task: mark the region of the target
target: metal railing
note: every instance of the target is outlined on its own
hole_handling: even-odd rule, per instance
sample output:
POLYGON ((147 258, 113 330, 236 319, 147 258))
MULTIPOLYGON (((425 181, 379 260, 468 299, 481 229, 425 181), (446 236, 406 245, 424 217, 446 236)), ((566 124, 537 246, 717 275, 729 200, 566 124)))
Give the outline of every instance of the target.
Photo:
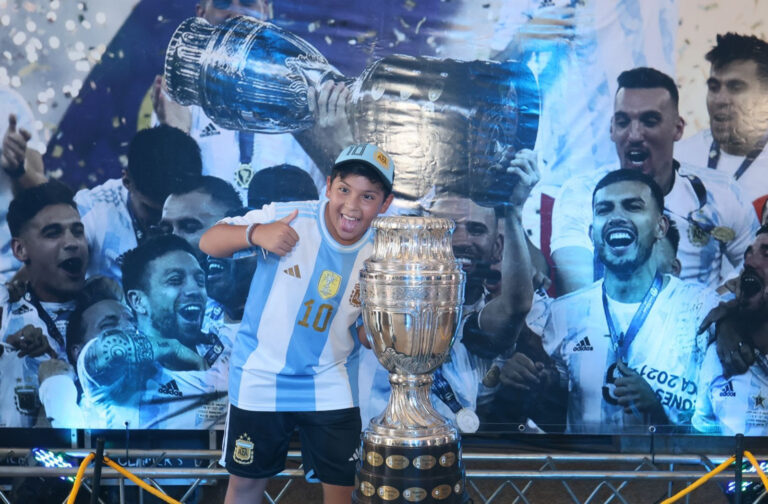
MULTIPOLYGON (((470 494, 476 504, 530 503, 528 495, 536 481, 560 481, 573 504, 586 504, 598 502, 598 495, 610 494, 605 501, 628 502, 622 493, 631 482, 693 482, 706 474, 711 469, 729 457, 722 455, 666 455, 628 454, 532 453, 495 453, 469 450, 463 454, 470 494), (586 498, 578 498, 572 487, 575 481, 595 481, 595 486, 586 498), (606 471, 605 467, 623 468, 606 471)), ((180 500, 187 503, 197 487, 209 480, 228 478, 227 471, 216 464, 221 455, 219 450, 175 450, 130 450, 130 459, 155 461, 148 466, 130 467, 130 471, 138 477, 147 481, 160 491, 164 491, 158 480, 188 480, 188 489, 180 500), (158 467, 166 459, 200 461, 207 467, 158 467)), ((35 465, 22 466, 0 466, 0 477, 36 477, 53 478, 76 475, 77 468, 48 468, 35 465)), ((276 478, 289 481, 274 495, 266 495, 267 503, 278 504, 284 498, 287 489, 296 479, 303 479, 303 470, 299 467, 282 471, 276 478)), ((0 449, 0 460, 25 457, 34 462, 30 449, 0 449)), ((101 471, 102 481, 112 480, 123 487, 125 480, 113 469, 105 467, 101 471)), ((86 457, 90 450, 70 449, 61 451, 69 457, 80 459, 86 457)), ((125 450, 108 450, 103 454, 117 461, 125 460, 125 450)), ((298 465, 301 452, 292 449, 287 457, 298 465)), ((730 473, 716 475, 713 479, 717 481, 733 480, 734 476, 730 473)), ((757 474, 744 472, 743 477, 746 481, 758 480, 757 474)), ((0 490, 0 502, 10 504, 8 497, 0 490)), ((86 479, 93 476, 93 468, 86 470, 86 479)), ((764 493, 755 502, 768 501, 764 493)), ((671 484, 667 493, 671 496, 671 484)))

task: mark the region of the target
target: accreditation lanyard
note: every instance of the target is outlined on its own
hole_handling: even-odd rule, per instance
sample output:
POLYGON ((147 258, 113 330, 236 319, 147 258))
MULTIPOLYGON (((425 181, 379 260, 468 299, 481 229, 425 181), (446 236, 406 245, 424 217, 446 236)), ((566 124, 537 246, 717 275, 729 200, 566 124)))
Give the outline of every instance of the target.
POLYGON ((48 334, 51 337, 63 348, 66 347, 65 340, 52 318, 44 308, 38 298, 30 288, 25 294, 25 300, 32 304, 36 310, 39 317, 46 325, 48 334))
POLYGON ((605 316, 614 350, 615 350, 619 359, 625 361, 629 348, 643 324, 647 318, 654 304, 660 293, 663 282, 663 276, 657 272, 650 287, 644 296, 639 307, 633 316, 626 332, 622 334, 617 329, 616 325, 610 312, 606 290, 605 283, 603 283, 602 290, 602 299, 605 316))
MULTIPOLYGON (((743 175, 755 160, 762 152, 768 142, 768 131, 762 137, 755 145, 753 149, 747 154, 739 167, 733 176, 737 180, 743 175)), ((719 144, 716 140, 713 140, 710 147, 708 162, 708 167, 712 169, 716 169, 720 159, 721 151, 719 144)))
POLYGON ((433 374, 433 383, 431 389, 432 392, 436 395, 450 408, 452 412, 457 413, 463 408, 457 399, 455 394, 450 384, 449 384, 442 371, 442 365, 435 370, 433 374))
POLYGON ((133 212, 130 193, 129 193, 127 198, 126 207, 130 218, 137 243, 137 246, 141 244, 144 240, 145 234, 138 219, 133 212))

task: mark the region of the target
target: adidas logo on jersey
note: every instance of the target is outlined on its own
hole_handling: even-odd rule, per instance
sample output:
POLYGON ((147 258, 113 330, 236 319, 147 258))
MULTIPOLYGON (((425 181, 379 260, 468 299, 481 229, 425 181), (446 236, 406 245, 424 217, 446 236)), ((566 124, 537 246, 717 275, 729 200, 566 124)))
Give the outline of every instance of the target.
POLYGON ((13 316, 14 315, 21 315, 25 313, 33 311, 31 310, 33 309, 24 304, 23 304, 19 306, 19 307, 12 311, 13 316))
POLYGON ((217 129, 213 123, 209 123, 201 132, 199 136, 202 138, 211 136, 220 135, 220 131, 217 129))
POLYGON ((175 380, 172 380, 159 388, 159 393, 173 396, 178 397, 182 397, 182 393, 181 393, 175 380))
POLYGON ((721 391, 719 395, 721 397, 735 397, 736 395, 731 381, 728 381, 725 386, 721 391))
POLYGON ((583 351, 593 351, 594 349, 590 342, 588 337, 585 337, 574 346, 573 349, 574 352, 583 351))
POLYGON ((291 267, 284 270, 284 273, 297 278, 301 278, 299 267, 298 265, 295 265, 291 267))

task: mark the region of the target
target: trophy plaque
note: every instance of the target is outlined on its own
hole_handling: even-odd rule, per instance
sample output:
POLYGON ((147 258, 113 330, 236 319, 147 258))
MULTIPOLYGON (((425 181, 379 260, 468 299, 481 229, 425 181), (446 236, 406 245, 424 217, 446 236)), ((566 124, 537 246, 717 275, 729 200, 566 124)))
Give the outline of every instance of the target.
POLYGON ((372 224, 375 233, 373 251, 360 273, 363 318, 369 342, 379 361, 389 372, 392 391, 385 411, 373 419, 362 435, 362 455, 357 467, 353 502, 357 504, 388 503, 464 503, 467 497, 459 431, 432 407, 430 400, 431 373, 446 360, 461 316, 465 280, 463 271, 453 255, 451 237, 454 225, 450 219, 423 217, 387 217, 377 219, 372 224))

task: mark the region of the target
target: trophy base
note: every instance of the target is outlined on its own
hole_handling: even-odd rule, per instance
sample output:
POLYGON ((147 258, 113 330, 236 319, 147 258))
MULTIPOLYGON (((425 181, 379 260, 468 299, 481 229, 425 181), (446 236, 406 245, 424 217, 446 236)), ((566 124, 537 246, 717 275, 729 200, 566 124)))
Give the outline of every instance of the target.
POLYGON ((439 439, 426 446, 409 446, 402 444, 397 445, 377 443, 376 435, 370 436, 370 430, 363 433, 361 460, 357 464, 355 487, 352 499, 353 504, 396 504, 419 503, 462 504, 469 501, 465 486, 465 474, 461 456, 461 444, 458 437, 445 443, 439 439))

